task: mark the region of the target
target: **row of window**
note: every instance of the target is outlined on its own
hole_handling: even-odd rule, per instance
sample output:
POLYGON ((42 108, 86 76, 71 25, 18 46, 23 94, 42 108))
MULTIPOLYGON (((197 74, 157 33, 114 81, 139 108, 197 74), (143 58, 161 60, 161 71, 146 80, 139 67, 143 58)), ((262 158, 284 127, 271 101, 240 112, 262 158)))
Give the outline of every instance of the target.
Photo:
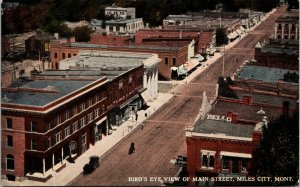
MULTIPOLYGON (((58 55, 56 51, 54 54, 54 58, 57 59, 58 57, 58 55)), ((65 59, 66 58, 66 54, 64 53, 62 53, 62 59, 65 59)), ((71 53, 68 53, 68 58, 71 58, 71 53)), ((73 56, 76 56, 78 54, 74 53, 73 56)))
MULTIPOLYGON (((287 24, 281 25, 283 24, 278 24, 278 29, 281 30, 283 25, 285 28, 289 28, 289 25, 287 24)), ((294 30, 296 29, 296 25, 294 24, 293 23, 291 29, 294 30)))
MULTIPOLYGON (((234 157, 224 156, 222 158, 222 170, 226 172, 229 172, 229 168, 231 168, 231 173, 234 173, 247 172, 247 165, 248 159, 234 157)), ((202 154, 201 163, 201 167, 207 169, 213 169, 215 165, 215 155, 213 154, 202 154)))
MULTIPOLYGON (((169 62, 168 59, 169 61, 168 57, 165 57, 165 61, 164 59, 166 65, 170 63, 169 62)), ((174 67, 176 64, 176 58, 171 59, 173 60, 172 63, 174 67)))

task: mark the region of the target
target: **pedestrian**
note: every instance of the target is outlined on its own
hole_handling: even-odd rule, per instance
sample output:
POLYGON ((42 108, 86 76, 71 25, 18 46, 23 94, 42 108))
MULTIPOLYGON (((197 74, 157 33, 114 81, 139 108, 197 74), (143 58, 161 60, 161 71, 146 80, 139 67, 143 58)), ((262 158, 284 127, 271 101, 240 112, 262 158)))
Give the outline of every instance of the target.
POLYGON ((129 153, 127 154, 131 154, 135 152, 134 142, 132 142, 129 149, 129 153))
POLYGON ((144 126, 143 122, 142 124, 141 122, 141 130, 143 130, 144 126))
POLYGON ((136 112, 136 122, 138 119, 138 114, 136 112))
POLYGON ((147 112, 145 112, 145 118, 147 118, 147 112))

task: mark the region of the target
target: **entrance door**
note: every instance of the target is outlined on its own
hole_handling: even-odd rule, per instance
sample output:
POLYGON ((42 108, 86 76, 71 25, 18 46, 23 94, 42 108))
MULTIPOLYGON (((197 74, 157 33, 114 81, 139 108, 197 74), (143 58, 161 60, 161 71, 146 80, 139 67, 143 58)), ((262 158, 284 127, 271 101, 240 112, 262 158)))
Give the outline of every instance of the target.
POLYGON ((82 136, 82 143, 81 141, 82 147, 82 153, 84 153, 85 152, 87 148, 86 143, 86 134, 85 132, 82 136))

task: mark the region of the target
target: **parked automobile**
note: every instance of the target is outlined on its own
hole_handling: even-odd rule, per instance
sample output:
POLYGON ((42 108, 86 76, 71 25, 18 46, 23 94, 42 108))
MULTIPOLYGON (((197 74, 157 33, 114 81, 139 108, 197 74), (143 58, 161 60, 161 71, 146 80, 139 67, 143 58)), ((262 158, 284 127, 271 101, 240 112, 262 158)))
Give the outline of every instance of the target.
POLYGON ((89 163, 84 165, 83 170, 83 174, 89 174, 93 172, 94 170, 100 166, 99 157, 97 156, 92 156, 88 159, 90 159, 89 163))

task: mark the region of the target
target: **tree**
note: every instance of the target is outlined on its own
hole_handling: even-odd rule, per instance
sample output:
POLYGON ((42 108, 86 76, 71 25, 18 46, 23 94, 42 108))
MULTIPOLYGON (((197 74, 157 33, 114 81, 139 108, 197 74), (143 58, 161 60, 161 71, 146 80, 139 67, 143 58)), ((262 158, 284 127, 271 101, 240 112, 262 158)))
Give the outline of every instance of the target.
POLYGON ((262 131, 262 139, 253 157, 249 174, 252 176, 256 176, 271 177, 273 180, 265 183, 262 185, 297 185, 299 177, 299 117, 298 110, 291 116, 286 115, 270 122, 267 126, 263 126, 262 131), (292 181, 283 181, 285 182, 275 181, 273 177, 292 177, 292 181))
POLYGON ((224 79, 223 77, 219 77, 218 82, 219 86, 218 95, 221 96, 225 97, 230 98, 238 99, 237 95, 232 91, 229 85, 224 79))
POLYGON ((81 26, 83 27, 76 27, 74 30, 75 41, 78 42, 88 42, 90 39, 90 34, 92 33, 92 29, 90 29, 90 28, 86 26, 81 26))
POLYGON ((216 31, 216 45, 219 46, 223 45, 228 43, 228 38, 226 32, 224 28, 217 28, 216 31))

